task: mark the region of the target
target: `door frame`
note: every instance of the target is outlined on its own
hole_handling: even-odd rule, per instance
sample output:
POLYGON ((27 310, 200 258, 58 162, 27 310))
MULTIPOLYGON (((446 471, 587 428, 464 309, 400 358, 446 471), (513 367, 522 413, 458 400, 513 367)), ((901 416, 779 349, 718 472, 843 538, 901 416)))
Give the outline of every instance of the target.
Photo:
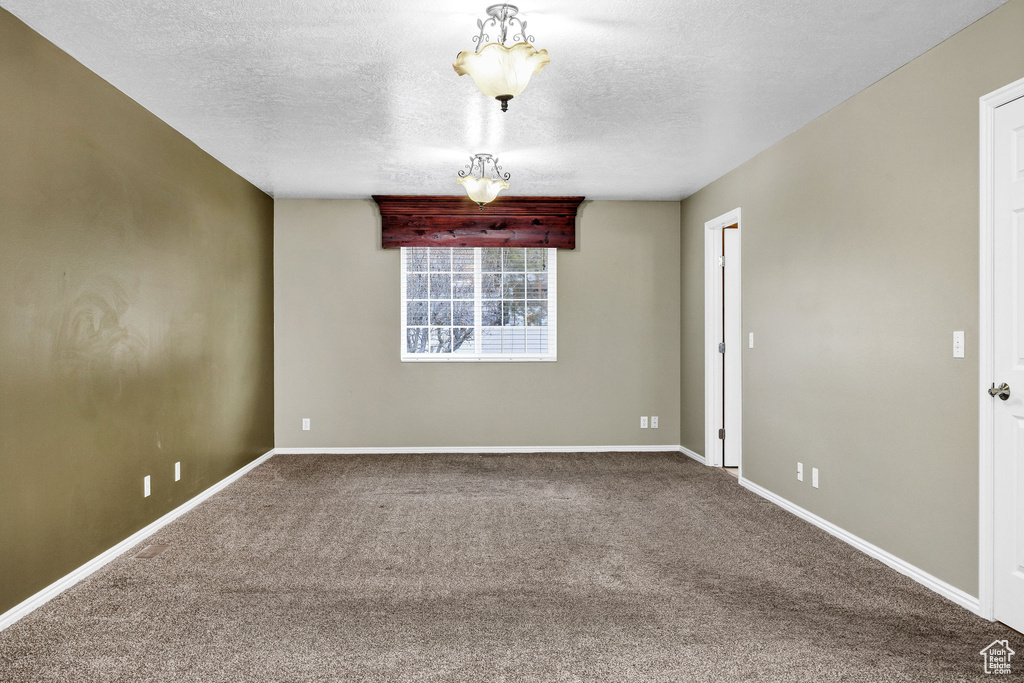
POLYGON ((721 273, 716 259, 722 240, 721 229, 735 224, 735 263, 729 262, 726 267, 727 289, 734 291, 736 300, 725 312, 731 324, 725 327, 733 333, 725 340, 727 350, 734 349, 738 360, 742 346, 740 285, 741 263, 741 209, 737 208, 705 223, 705 242, 704 265, 705 275, 704 298, 705 348, 705 465, 721 467, 723 463, 722 441, 717 437, 719 426, 717 422, 718 406, 722 406, 722 391, 726 390, 726 413, 733 417, 727 437, 735 446, 739 455, 739 474, 742 479, 742 383, 741 372, 732 373, 726 380, 728 386, 722 387, 721 357, 717 349, 723 324, 722 317, 721 273))
POLYGON ((1024 78, 979 98, 980 141, 979 146, 979 275, 979 429, 979 616, 994 621, 994 531, 995 511, 994 488, 994 404, 987 391, 994 381, 994 234, 995 226, 994 203, 994 152, 995 138, 994 125, 995 111, 998 107, 1024 96, 1024 78))

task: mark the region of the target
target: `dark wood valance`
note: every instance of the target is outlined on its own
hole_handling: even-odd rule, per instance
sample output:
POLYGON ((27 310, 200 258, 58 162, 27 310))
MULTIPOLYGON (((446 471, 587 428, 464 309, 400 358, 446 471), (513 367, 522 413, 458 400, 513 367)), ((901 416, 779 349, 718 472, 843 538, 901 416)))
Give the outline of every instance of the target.
POLYGON ((429 196, 373 195, 382 216, 382 247, 387 248, 422 246, 445 247, 547 247, 575 249, 575 220, 578 207, 585 197, 499 197, 482 208, 464 196, 429 196))

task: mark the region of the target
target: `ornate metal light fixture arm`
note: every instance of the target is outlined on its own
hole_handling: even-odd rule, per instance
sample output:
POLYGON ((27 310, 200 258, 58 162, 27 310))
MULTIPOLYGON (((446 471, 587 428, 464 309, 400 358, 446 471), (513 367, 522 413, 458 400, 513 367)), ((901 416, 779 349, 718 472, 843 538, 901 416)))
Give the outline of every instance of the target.
POLYGON ((498 159, 495 157, 493 160, 494 167, 496 176, 507 182, 511 178, 510 173, 502 173, 502 167, 498 163, 498 159))
POLYGON ((517 20, 520 24, 520 33, 513 36, 513 41, 516 42, 524 41, 525 42, 531 43, 535 40, 534 36, 526 34, 526 22, 521 21, 517 20))
POLYGON ((465 170, 459 170, 458 175, 461 179, 473 175, 473 168, 476 164, 476 157, 472 156, 470 157, 471 163, 466 166, 465 170))
MULTIPOLYGON (((476 44, 475 52, 479 52, 482 46, 490 39, 488 34, 485 31, 485 21, 478 19, 477 23, 480 30, 480 34, 472 39, 476 44)), ((493 18, 492 20, 487 23, 493 23, 493 18)))

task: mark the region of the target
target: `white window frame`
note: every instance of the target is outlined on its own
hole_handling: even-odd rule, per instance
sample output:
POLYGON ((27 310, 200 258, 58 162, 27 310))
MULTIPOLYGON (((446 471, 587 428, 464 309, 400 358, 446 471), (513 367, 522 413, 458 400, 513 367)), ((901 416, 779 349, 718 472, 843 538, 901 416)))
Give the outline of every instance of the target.
POLYGON ((548 285, 548 333, 546 353, 486 354, 480 352, 482 337, 481 313, 482 309, 482 248, 474 247, 474 335, 475 353, 424 353, 412 354, 407 352, 407 314, 408 306, 406 274, 407 262, 407 247, 400 248, 400 288, 401 292, 400 319, 401 334, 400 339, 400 356, 402 362, 553 362, 557 360, 557 249, 548 247, 547 262, 548 285))

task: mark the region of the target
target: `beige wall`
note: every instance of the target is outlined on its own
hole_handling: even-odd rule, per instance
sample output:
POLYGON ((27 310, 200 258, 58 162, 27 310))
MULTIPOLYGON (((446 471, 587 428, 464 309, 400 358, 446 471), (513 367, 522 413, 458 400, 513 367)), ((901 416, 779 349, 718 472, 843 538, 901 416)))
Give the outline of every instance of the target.
POLYGON ((279 200, 275 202, 275 289, 276 427, 278 447, 448 447, 678 444, 679 396, 679 204, 674 202, 587 202, 579 209, 577 250, 558 253, 558 360, 554 363, 400 363, 400 251, 380 248, 380 216, 371 200, 279 200), (639 429, 640 415, 659 415, 660 429, 639 429), (311 417, 311 431, 301 431, 302 417, 311 417))
POLYGON ((10 15, 0 9, 0 401, 0 614, 273 447, 272 266, 272 201, 10 15), (142 498, 143 476, 152 476, 153 496, 142 498), (182 462, 183 480, 173 484, 173 463, 182 462))
POLYGON ((743 213, 743 334, 755 333, 756 348, 743 350, 744 476, 965 591, 977 596, 978 576, 977 320, 978 314, 978 97, 1024 76, 1024 0, 1012 1, 684 201, 682 207, 682 433, 683 444, 702 453, 703 388, 701 339, 703 222, 739 206, 743 213), (794 479, 797 460, 821 470, 820 490, 794 479), (952 359, 952 331, 966 330, 966 360, 952 359))

